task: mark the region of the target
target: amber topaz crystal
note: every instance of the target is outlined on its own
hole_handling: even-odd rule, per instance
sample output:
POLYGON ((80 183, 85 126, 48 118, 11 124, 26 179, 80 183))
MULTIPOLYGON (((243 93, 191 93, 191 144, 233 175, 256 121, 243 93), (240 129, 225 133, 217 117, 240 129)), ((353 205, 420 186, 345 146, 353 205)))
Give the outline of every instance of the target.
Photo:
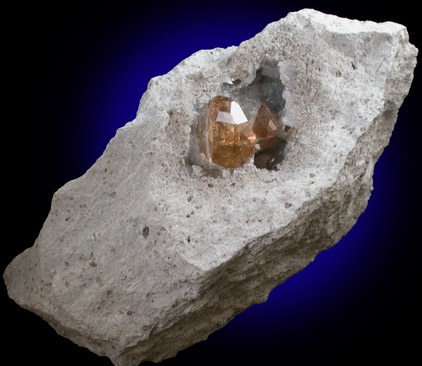
POLYGON ((253 131, 256 135, 257 139, 255 147, 256 149, 256 153, 267 150, 275 148, 281 144, 282 140, 277 136, 281 130, 281 126, 277 116, 274 114, 266 104, 261 104, 256 117, 253 127, 253 131))
POLYGON ((209 102, 208 109, 208 158, 215 164, 228 168, 236 168, 241 166, 254 156, 254 148, 256 137, 250 126, 246 117, 239 104, 229 97, 216 96, 209 102))

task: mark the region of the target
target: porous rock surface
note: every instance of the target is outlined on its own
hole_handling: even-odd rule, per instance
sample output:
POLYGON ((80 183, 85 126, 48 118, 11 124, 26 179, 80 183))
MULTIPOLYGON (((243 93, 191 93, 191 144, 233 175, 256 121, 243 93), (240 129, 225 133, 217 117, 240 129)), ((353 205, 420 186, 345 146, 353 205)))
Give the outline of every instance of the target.
POLYGON ((136 119, 118 130, 101 157, 82 177, 69 182, 55 193, 49 214, 35 244, 13 260, 4 273, 9 295, 21 306, 41 316, 60 334, 100 355, 106 355, 117 366, 134 366, 145 360, 160 361, 201 340, 251 305, 265 301, 271 290, 310 263, 318 253, 334 245, 349 231, 365 208, 371 192, 374 165, 390 138, 399 108, 408 92, 416 63, 417 49, 409 43, 406 27, 390 22, 381 24, 344 19, 305 9, 267 26, 260 34, 236 47, 199 51, 178 65, 166 75, 153 78, 141 100, 136 119), (297 129, 296 139, 289 144, 280 171, 269 171, 249 164, 224 177, 202 177, 194 155, 192 129, 203 106, 215 95, 238 96, 242 99, 265 98, 267 88, 275 105, 280 106, 283 122, 297 129), (267 77, 268 84, 255 89, 257 70, 267 77))

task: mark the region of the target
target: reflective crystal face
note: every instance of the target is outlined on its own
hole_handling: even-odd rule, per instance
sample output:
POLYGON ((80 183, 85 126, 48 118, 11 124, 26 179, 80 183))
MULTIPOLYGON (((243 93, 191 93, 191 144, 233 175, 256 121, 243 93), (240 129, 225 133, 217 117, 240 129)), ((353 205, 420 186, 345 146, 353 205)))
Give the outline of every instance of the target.
POLYGON ((271 111, 267 105, 263 104, 259 108, 253 127, 253 132, 257 135, 256 148, 256 152, 272 149, 278 146, 283 140, 277 136, 281 129, 281 125, 277 116, 271 111))
POLYGON ((254 146, 256 141, 256 137, 249 124, 246 117, 238 103, 232 99, 227 97, 217 96, 210 101, 208 107, 208 158, 215 164, 228 168, 236 168, 241 166, 247 162, 254 154, 254 146))

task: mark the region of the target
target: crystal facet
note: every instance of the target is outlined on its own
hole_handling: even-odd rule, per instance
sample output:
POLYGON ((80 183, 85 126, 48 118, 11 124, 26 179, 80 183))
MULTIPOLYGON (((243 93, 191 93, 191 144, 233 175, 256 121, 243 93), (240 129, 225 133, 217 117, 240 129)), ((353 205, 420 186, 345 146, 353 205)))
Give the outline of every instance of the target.
POLYGON ((272 149, 276 147, 281 144, 282 140, 278 135, 281 130, 281 125, 278 118, 269 108, 266 104, 261 104, 256 117, 253 127, 253 132, 257 135, 257 140, 255 146, 257 153, 261 151, 272 149))
POLYGON ((227 97, 217 96, 210 101, 208 107, 208 158, 215 164, 228 168, 236 168, 241 166, 253 157, 256 138, 240 105, 232 99, 227 97))

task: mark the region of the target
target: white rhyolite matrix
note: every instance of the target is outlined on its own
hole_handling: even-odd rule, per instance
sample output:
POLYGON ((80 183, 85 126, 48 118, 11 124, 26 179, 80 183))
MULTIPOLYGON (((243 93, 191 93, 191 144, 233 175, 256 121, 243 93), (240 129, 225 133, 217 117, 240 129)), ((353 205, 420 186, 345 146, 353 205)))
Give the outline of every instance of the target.
POLYGON ((21 306, 41 316, 60 334, 100 355, 106 355, 116 366, 134 366, 145 360, 160 361, 201 340, 224 325, 237 314, 254 304, 265 301, 273 288, 308 265, 318 253, 334 245, 349 231, 365 208, 371 192, 374 164, 389 141, 399 109, 410 88, 418 50, 409 43, 406 27, 390 22, 380 24, 343 19, 306 9, 270 24, 260 34, 236 47, 198 51, 166 74, 152 79, 141 101, 136 119, 119 129, 98 161, 80 178, 69 182, 54 194, 50 212, 35 244, 13 260, 4 273, 9 295, 21 306), (288 144, 279 171, 270 171, 247 164, 230 174, 215 178, 200 175, 201 167, 195 165, 195 138, 191 131, 205 105, 216 95, 233 97, 243 108, 248 119, 248 106, 265 99, 286 125, 295 126, 296 138, 288 144))

